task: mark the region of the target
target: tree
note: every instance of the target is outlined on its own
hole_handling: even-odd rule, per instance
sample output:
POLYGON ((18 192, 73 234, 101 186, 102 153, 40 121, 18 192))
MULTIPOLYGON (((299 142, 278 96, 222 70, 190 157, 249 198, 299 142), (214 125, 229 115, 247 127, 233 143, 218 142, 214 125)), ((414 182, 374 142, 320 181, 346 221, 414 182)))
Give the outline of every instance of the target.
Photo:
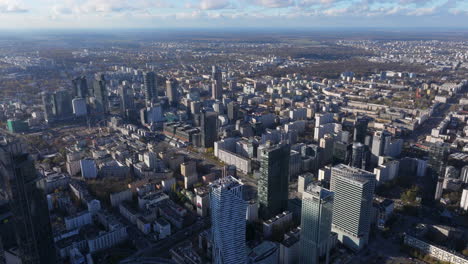
POLYGON ((407 203, 414 203, 419 192, 419 187, 417 186, 413 186, 412 188, 408 189, 401 194, 401 198, 402 202, 407 203))

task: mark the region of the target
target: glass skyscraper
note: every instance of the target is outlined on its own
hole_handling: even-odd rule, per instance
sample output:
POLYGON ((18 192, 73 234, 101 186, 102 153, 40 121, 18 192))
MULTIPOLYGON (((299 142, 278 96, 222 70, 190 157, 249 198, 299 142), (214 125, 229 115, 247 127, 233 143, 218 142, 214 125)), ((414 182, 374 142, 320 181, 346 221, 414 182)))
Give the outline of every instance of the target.
POLYGON ((21 145, 16 143, 0 145, 0 177, 3 181, 2 188, 7 195, 13 217, 14 226, 19 252, 19 256, 23 264, 45 264, 56 263, 56 253, 52 233, 47 203, 45 194, 40 187, 38 175, 35 168, 34 163, 28 154, 23 153, 21 145))
POLYGON ((220 179, 214 182, 210 185, 210 200, 212 228, 213 256, 213 263, 218 264, 233 264, 246 263, 247 255, 245 242, 246 238, 246 216, 247 204, 243 198, 243 184, 232 176, 228 176, 220 179))
POLYGON ((260 161, 260 172, 258 176, 258 197, 260 208, 260 214, 263 219, 267 219, 286 210, 288 198, 289 170, 290 146, 287 144, 283 143, 276 145, 272 145, 268 142, 259 149, 260 161))
POLYGON ((302 197, 301 230, 301 251, 300 264, 314 264, 318 263, 320 252, 325 251, 327 260, 328 260, 329 242, 331 231, 334 197, 334 193, 319 186, 311 184, 306 189, 302 197))

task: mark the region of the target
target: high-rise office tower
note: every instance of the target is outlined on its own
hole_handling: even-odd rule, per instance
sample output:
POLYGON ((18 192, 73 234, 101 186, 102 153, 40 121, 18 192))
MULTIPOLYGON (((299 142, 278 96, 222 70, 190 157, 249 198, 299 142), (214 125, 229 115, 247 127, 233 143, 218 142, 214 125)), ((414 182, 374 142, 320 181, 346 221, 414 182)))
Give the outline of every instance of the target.
POLYGON ((338 240, 351 249, 357 251, 361 250, 368 242, 372 209, 372 203, 374 190, 376 182, 375 175, 367 171, 342 164, 332 167, 331 176, 330 190, 335 193, 333 212, 332 231, 338 233, 338 240))
POLYGON ((66 119, 72 117, 73 115, 72 98, 68 92, 69 91, 61 90, 60 91, 56 91, 53 95, 54 101, 53 100, 54 105, 55 117, 58 119, 66 119))
POLYGON ((368 119, 365 117, 358 117, 355 122, 354 133, 354 140, 355 142, 359 142, 363 144, 365 143, 365 138, 367 134, 368 123, 368 119))
POLYGON ((73 97, 84 98, 88 95, 88 86, 86 76, 81 76, 72 80, 73 92, 73 97))
POLYGON ((107 89, 106 86, 106 82, 103 74, 99 74, 94 81, 93 85, 94 89, 95 105, 95 110, 97 114, 107 114, 109 106, 107 89))
POLYGON ((239 113, 239 104, 236 102, 232 101, 227 104, 227 113, 229 122, 234 122, 238 119, 239 113))
POLYGON ((377 163, 378 159, 379 156, 384 155, 386 146, 391 140, 391 135, 388 131, 384 130, 385 131, 379 131, 375 132, 373 138, 372 143, 371 154, 372 152, 371 159, 373 163, 377 163))
POLYGON ((213 66, 212 69, 212 98, 215 99, 222 99, 222 94, 223 90, 222 85, 222 73, 217 66, 213 66))
POLYGON ((136 112, 135 108, 134 95, 132 89, 126 84, 122 84, 119 88, 119 93, 121 100, 121 112, 122 116, 128 118, 135 114, 136 112))
POLYGON ((448 156, 450 152, 450 145, 446 143, 438 142, 436 143, 429 143, 429 152, 428 150, 429 157, 428 166, 429 164, 430 173, 434 179, 440 177, 444 177, 446 164, 448 156))
POLYGON ((166 81, 166 95, 169 101, 169 104, 174 106, 175 105, 177 104, 178 98, 178 93, 177 88, 178 84, 177 80, 173 79, 171 79, 166 81))
POLYGON ((218 134, 217 127, 217 122, 218 116, 216 112, 210 112, 204 111, 201 115, 200 123, 201 135, 201 146, 204 148, 210 148, 214 147, 214 143, 217 139, 218 134))
POLYGON ((468 165, 465 165, 461 170, 460 176, 460 180, 464 183, 468 183, 468 165))
POLYGON ((145 88, 144 93, 145 91, 145 97, 147 106, 149 106, 158 96, 157 83, 157 76, 155 72, 146 72, 144 75, 144 82, 145 88))
POLYGON ((333 159, 333 152, 334 144, 334 140, 333 136, 329 134, 325 134, 323 138, 320 139, 319 145, 322 150, 323 156, 321 160, 321 167, 328 164, 332 163, 333 159))
POLYGON ((246 259, 247 255, 245 242, 246 238, 246 218, 247 204, 243 198, 243 184, 232 176, 228 176, 220 179, 214 182, 210 185, 210 196, 211 218, 212 228, 211 228, 213 247, 212 251, 213 257, 213 263, 220 264, 233 264, 246 263, 246 259))
POLYGON ((56 256, 50 221, 45 193, 41 190, 38 175, 34 166, 34 163, 28 154, 24 154, 20 144, 11 143, 0 145, 0 175, 3 180, 2 187, 7 195, 13 216, 16 238, 19 250, 19 254, 23 264, 45 264, 56 263, 56 256))
POLYGON ((351 166, 357 168, 365 169, 366 168, 368 155, 367 146, 359 142, 355 143, 353 143, 352 149, 351 166))
POLYGON ((54 102, 54 98, 53 93, 47 92, 43 92, 42 95, 43 110, 44 110, 45 121, 48 123, 55 121, 55 111, 54 107, 55 103, 54 102))
POLYGON ((300 264, 313 264, 318 263, 320 252, 325 252, 328 261, 329 242, 331 231, 333 209, 334 193, 319 186, 312 184, 307 187, 302 196, 301 230, 301 251, 300 264))
POLYGON ((272 145, 270 141, 265 144, 259 147, 260 164, 260 168, 258 182, 258 197, 260 208, 260 214, 263 219, 267 219, 285 210, 287 206, 288 196, 290 145, 283 143, 276 145, 272 145))

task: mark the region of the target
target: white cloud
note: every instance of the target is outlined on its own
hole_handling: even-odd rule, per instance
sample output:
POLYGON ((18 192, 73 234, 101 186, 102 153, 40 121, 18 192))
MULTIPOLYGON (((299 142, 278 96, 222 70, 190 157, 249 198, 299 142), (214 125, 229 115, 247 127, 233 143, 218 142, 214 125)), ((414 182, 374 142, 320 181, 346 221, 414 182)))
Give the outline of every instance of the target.
POLYGON ((0 0, 0 13, 21 13, 28 12, 28 8, 27 10, 23 5, 23 4, 18 1, 14 0, 0 0))
POLYGON ((199 8, 203 10, 211 10, 222 9, 226 8, 230 6, 230 1, 228 0, 201 0, 198 5, 198 9, 199 8))
POLYGON ((254 3, 261 6, 269 8, 281 8, 293 6, 295 5, 295 1, 293 0, 255 0, 254 3))
POLYGON ((425 8, 417 8, 412 10, 407 13, 407 15, 414 16, 422 16, 435 14, 436 10, 436 8, 434 7, 427 7, 425 8))

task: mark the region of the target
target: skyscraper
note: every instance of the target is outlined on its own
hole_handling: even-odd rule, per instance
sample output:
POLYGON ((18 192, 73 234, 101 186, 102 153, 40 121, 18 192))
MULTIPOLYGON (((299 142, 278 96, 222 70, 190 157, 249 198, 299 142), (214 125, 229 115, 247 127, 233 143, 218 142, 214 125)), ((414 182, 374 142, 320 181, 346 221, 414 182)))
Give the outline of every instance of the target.
POLYGON ((363 144, 365 143, 365 138, 367 134, 368 123, 368 119, 365 117, 359 117, 357 118, 356 118, 354 130, 354 140, 355 142, 359 142, 363 144))
POLYGON ((94 88, 95 106, 95 110, 97 114, 107 114, 109 105, 108 100, 108 95, 106 86, 106 82, 103 74, 100 74, 96 76, 96 78, 93 84, 94 88))
POLYGON ((157 85, 157 75, 153 72, 147 72, 144 75, 145 95, 146 103, 148 107, 158 96, 157 85))
POLYGON ((227 108, 227 113, 229 122, 234 122, 238 119, 239 113, 239 104, 233 101, 232 101, 228 103, 227 108))
POLYGON ((288 195, 289 173, 289 168, 290 146, 284 143, 273 145, 269 142, 259 148, 260 164, 260 169, 258 181, 258 197, 260 208, 260 214, 262 218, 267 219, 274 215, 281 213, 287 207, 288 195))
POLYGON ((73 97, 84 98, 88 95, 88 88, 86 76, 81 76, 72 80, 73 92, 73 97))
POLYGON ((438 177, 444 177, 446 164, 447 159, 450 152, 450 146, 446 143, 438 142, 436 143, 428 143, 429 145, 429 152, 428 150, 429 158, 429 162, 428 160, 431 175, 434 179, 438 177))
POLYGON ((371 154, 372 152, 371 159, 373 163, 377 163, 378 159, 379 156, 384 155, 385 151, 385 145, 389 143, 391 139, 391 135, 388 131, 384 130, 385 131, 379 131, 375 132, 373 138, 372 143, 371 154))
POLYGON ((331 232, 333 208, 334 193, 319 186, 310 184, 303 193, 302 200, 301 227, 301 253, 300 264, 317 264, 321 252, 325 251, 327 261, 328 260, 329 242, 331 232))
POLYGON ((54 101, 54 97, 52 93, 48 92, 43 92, 42 95, 42 101, 44 113, 45 121, 49 123, 53 122, 55 119, 54 101))
POLYGON ((73 116, 72 99, 68 91, 62 90, 58 91, 56 91, 53 95, 54 100, 53 102, 54 108, 53 108, 55 116, 58 119, 65 119, 69 118, 73 116))
POLYGON ((332 167, 331 176, 330 190, 335 193, 333 212, 332 230, 338 234, 338 240, 351 249, 357 251, 361 250, 368 242, 373 195, 375 186, 375 175, 362 169, 355 168, 342 164, 332 167))
POLYGON ((43 107, 45 115, 45 120, 49 123, 58 120, 65 119, 73 117, 72 97, 70 96, 69 92, 64 90, 60 90, 53 93, 47 92, 42 93, 42 99, 43 107))
POLYGON ((173 79, 171 79, 166 81, 166 95, 169 101, 169 104, 174 106, 177 103, 178 99, 177 85, 178 86, 177 80, 173 79))
POLYGON ((215 99, 222 99, 222 94, 223 90, 222 85, 222 73, 217 66, 212 66, 212 98, 215 99))
POLYGON ((48 211, 47 201, 44 193, 39 187, 39 179, 32 160, 28 154, 23 153, 20 145, 11 143, 7 145, 0 145, 0 175, 3 180, 3 188, 8 198, 13 216, 16 238, 19 249, 19 254, 23 264, 45 264, 56 263, 56 255, 48 211))
POLYGON ((204 148, 210 148, 214 147, 214 143, 217 139, 217 132, 218 134, 217 125, 217 120, 218 116, 217 113, 204 111, 201 116, 200 124, 201 132, 201 146, 204 148))
POLYGON ((120 109, 121 107, 121 113, 123 117, 128 118, 136 114, 135 109, 134 95, 133 92, 130 87, 126 84, 122 84, 119 88, 119 93, 121 100, 121 104, 120 109))
POLYGON ((214 182, 210 185, 210 205, 211 209, 212 235, 213 248, 212 252, 213 256, 213 263, 220 264, 233 264, 246 263, 246 259, 247 255, 245 242, 246 238, 246 216, 247 204, 243 198, 243 184, 232 176, 228 176, 220 179, 214 182))
POLYGON ((367 159, 368 155, 367 146, 359 142, 355 142, 352 146, 351 166, 357 168, 365 169, 365 168, 367 164, 367 159))

